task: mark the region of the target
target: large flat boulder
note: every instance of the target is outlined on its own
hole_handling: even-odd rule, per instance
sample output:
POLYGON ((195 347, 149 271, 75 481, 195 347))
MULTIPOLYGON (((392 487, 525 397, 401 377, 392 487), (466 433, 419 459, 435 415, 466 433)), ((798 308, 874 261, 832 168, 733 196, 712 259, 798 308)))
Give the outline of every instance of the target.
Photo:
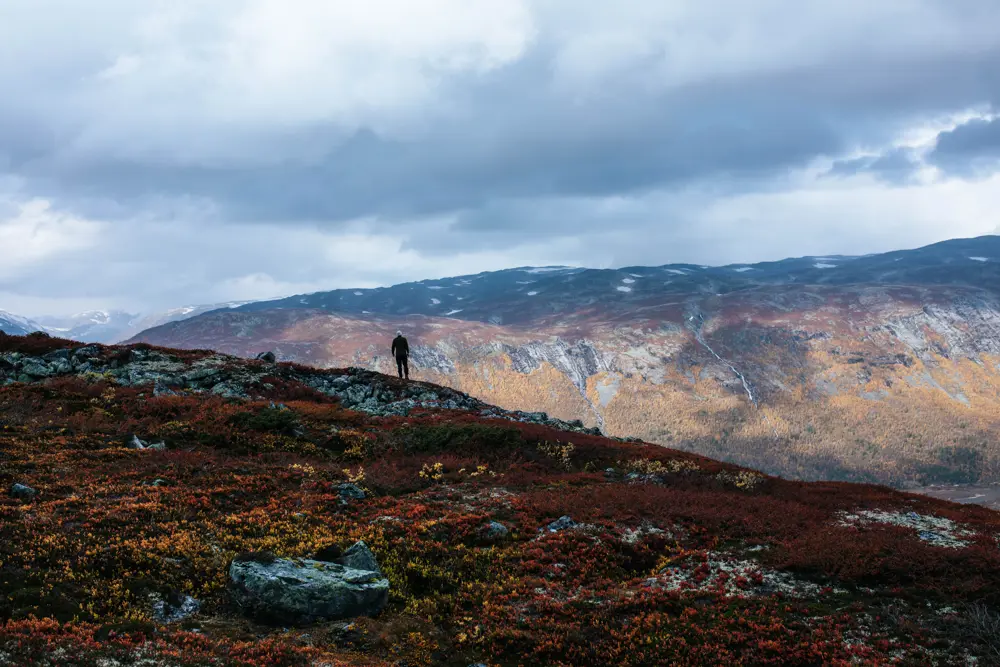
POLYGON ((306 559, 281 559, 268 554, 248 554, 235 558, 229 569, 229 590, 234 601, 246 614, 265 622, 288 625, 295 625, 378 614, 388 601, 389 581, 376 571, 358 569, 335 563, 306 559))

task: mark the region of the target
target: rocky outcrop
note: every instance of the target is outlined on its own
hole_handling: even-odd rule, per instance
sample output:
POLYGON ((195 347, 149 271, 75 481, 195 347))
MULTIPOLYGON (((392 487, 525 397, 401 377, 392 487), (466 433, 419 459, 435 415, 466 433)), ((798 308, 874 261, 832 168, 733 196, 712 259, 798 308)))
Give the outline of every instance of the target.
MULTIPOLYGON (((36 355, 16 351, 0 352, 0 385, 22 382, 39 382, 58 377, 74 376, 109 380, 124 386, 150 386, 155 396, 185 391, 214 394, 233 399, 247 399, 258 395, 275 379, 301 383, 337 400, 345 407, 378 416, 405 416, 418 407, 468 411, 487 417, 542 424, 569 431, 600 433, 577 420, 569 422, 551 418, 546 414, 504 410, 450 388, 421 382, 404 381, 359 367, 340 370, 310 369, 289 364, 271 364, 265 361, 250 361, 222 354, 207 354, 185 358, 147 347, 117 347, 82 346, 62 348, 36 355)), ((133 437, 128 444, 137 449, 163 449, 162 443, 151 444, 133 437)))
POLYGON ((229 589, 232 599, 247 615, 265 622, 288 625, 294 625, 364 616, 375 615, 383 609, 388 599, 389 581, 376 570, 357 569, 336 563, 304 559, 280 559, 268 554, 248 554, 235 558, 229 569, 229 589))
POLYGON ((513 371, 527 374, 537 369, 544 363, 548 363, 569 378, 578 389, 585 391, 588 378, 599 373, 614 370, 613 362, 592 341, 584 339, 569 343, 564 341, 546 342, 532 342, 524 345, 516 346, 505 344, 498 344, 494 347, 510 356, 513 371))
POLYGON ((1000 303, 990 295, 981 294, 958 297, 951 306, 947 308, 935 305, 926 305, 915 314, 891 319, 884 326, 885 330, 910 348, 916 356, 925 362, 933 362, 934 356, 976 359, 983 354, 1000 355, 1000 303))

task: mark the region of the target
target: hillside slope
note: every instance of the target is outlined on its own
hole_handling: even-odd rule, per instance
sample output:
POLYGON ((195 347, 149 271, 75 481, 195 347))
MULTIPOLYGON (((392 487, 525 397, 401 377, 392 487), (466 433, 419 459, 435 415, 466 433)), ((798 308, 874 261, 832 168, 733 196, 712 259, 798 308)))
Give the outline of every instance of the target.
POLYGON ((388 345, 396 328, 404 328, 414 349, 414 377, 450 386, 503 407, 543 411, 565 420, 576 419, 616 436, 634 436, 795 478, 874 481, 902 486, 938 483, 989 484, 1000 480, 1000 237, 983 237, 875 256, 804 258, 749 266, 717 267, 678 265, 603 271, 552 267, 514 270, 372 290, 337 291, 249 305, 147 330, 133 340, 161 345, 213 349, 247 357, 271 349, 282 359, 323 367, 353 365, 391 373, 388 345))
POLYGON ((0 482, 11 494, 0 499, 0 664, 313 666, 328 665, 561 665, 968 664, 1000 656, 994 628, 1000 596, 1000 513, 866 485, 790 482, 658 445, 618 442, 539 415, 506 412, 449 389, 355 369, 330 371, 238 359, 206 351, 84 346, 46 337, 0 337, 0 482), (227 592, 226 572, 234 558, 324 558, 358 539, 369 545, 389 583, 389 605, 377 615, 295 627, 263 625, 244 617, 227 592), (133 449, 135 440, 164 444, 133 449))

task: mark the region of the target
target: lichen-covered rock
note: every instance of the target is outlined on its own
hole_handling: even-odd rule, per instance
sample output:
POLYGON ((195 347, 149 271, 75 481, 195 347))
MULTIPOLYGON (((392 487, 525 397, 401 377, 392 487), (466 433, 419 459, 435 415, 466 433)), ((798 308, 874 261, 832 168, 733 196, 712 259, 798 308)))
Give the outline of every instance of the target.
POLYGON ((142 450, 161 451, 166 449, 166 443, 162 441, 155 443, 149 443, 133 435, 127 445, 129 449, 142 450))
POLYGON ((576 527, 578 525, 569 515, 565 515, 547 525, 543 530, 552 533, 576 527))
POLYGON ((376 571, 356 569, 339 564, 305 559, 279 559, 267 554, 251 554, 235 559, 229 569, 229 590, 234 602, 247 614, 264 622, 299 625, 322 621, 374 615, 383 609, 388 599, 389 581, 376 571))
POLYGON ((48 377, 54 375, 54 370, 44 363, 39 361, 29 361, 22 366, 22 373, 28 376, 40 378, 48 377))
POLYGON ((362 500, 366 498, 366 494, 364 490, 352 483, 340 483, 338 487, 339 500, 342 505, 347 505, 352 500, 362 500))
POLYGON ((490 521, 479 529, 478 533, 481 540, 490 544, 502 541, 509 536, 510 530, 501 523, 496 521, 490 521))
POLYGON ((153 600, 153 618, 162 623, 174 623, 185 619, 197 613, 201 607, 201 603, 189 595, 170 595, 163 597, 155 596, 153 600))

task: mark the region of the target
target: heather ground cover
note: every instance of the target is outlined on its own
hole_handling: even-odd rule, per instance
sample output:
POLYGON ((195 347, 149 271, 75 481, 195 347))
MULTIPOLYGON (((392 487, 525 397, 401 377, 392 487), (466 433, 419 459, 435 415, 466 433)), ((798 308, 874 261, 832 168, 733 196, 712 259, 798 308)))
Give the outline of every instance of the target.
POLYGON ((345 409, 334 399, 292 383, 273 383, 265 397, 245 399, 182 391, 155 396, 152 386, 123 386, 102 375, 64 377, 0 387, 0 664, 110 665, 638 665, 968 664, 970 655, 986 665, 999 654, 988 629, 1000 599, 1000 515, 981 507, 956 505, 874 486, 788 482, 674 450, 442 409, 413 410, 408 416, 380 417, 345 409), (390 583, 390 604, 379 616, 299 627, 267 627, 244 618, 226 593, 227 565, 238 553, 268 551, 283 557, 307 557, 330 545, 346 546, 358 540, 368 543, 390 583), (198 601, 197 612, 171 623, 157 615, 165 599, 198 601), (128 448, 133 436, 167 445, 163 450, 128 448), (36 491, 33 497, 12 498, 5 493, 16 482, 36 491), (344 483, 363 489, 365 498, 343 495, 344 483))

